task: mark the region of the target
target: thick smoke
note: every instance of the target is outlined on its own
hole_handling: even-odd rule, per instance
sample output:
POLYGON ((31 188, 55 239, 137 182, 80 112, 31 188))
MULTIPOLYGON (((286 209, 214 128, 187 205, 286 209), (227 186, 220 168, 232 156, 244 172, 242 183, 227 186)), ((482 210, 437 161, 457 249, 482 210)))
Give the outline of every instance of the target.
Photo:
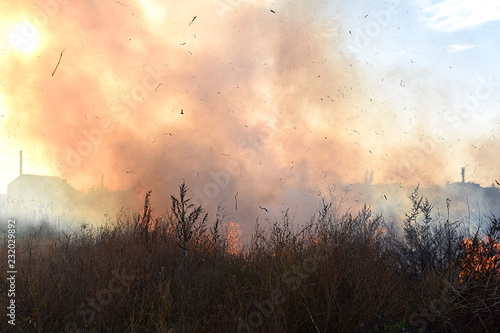
MULTIPOLYGON (((53 1, 39 3, 21 2, 2 4, 10 14, 10 22, 23 19, 32 23, 40 33, 40 48, 29 54, 9 53, 3 60, 0 68, 8 83, 4 88, 9 113, 3 125, 8 134, 35 144, 58 166, 61 176, 82 191, 99 185, 103 174, 105 187, 112 190, 130 190, 138 204, 146 191, 152 189, 154 205, 167 209, 170 193, 175 193, 182 180, 193 190, 194 200, 212 208, 222 203, 241 219, 263 214, 265 208, 301 202, 312 207, 317 200, 313 189, 325 189, 329 184, 359 182, 367 169, 376 170, 376 181, 414 184, 420 181, 442 181, 432 170, 442 169, 445 162, 438 153, 428 154, 428 143, 419 143, 418 138, 434 138, 420 122, 410 129, 408 138, 394 138, 399 121, 391 104, 370 104, 373 96, 345 45, 346 32, 339 32, 340 18, 325 18, 325 9, 319 2, 213 1, 190 3, 155 1, 53 1), (61 62, 52 76, 59 57, 61 62)), ((446 149, 444 144, 433 140, 433 152, 446 149)))

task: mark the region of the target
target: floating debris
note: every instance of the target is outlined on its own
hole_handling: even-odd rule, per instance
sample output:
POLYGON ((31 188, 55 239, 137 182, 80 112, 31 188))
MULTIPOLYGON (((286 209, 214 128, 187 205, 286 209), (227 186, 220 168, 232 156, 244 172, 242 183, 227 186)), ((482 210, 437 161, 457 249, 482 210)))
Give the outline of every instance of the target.
POLYGON ((53 77, 61 61, 63 53, 65 50, 66 49, 63 49, 60 55, 59 61, 58 62, 52 74, 53 77))

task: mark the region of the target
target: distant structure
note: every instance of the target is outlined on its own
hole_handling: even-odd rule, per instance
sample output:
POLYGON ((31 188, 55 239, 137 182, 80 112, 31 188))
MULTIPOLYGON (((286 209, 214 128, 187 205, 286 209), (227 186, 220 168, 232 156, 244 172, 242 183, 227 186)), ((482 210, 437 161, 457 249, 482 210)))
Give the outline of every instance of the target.
POLYGON ((22 150, 21 150, 19 155, 20 159, 20 169, 19 174, 22 175, 23 173, 23 163, 22 150))
POLYGON ((19 176, 7 185, 7 193, 6 198, 24 201, 29 201, 38 204, 42 202, 67 205, 81 199, 81 193, 68 184, 67 181, 55 176, 48 176, 25 174, 23 172, 23 153, 21 149, 19 152, 19 176))
POLYGON ((16 199, 24 201, 33 201, 37 203, 42 201, 47 203, 62 204, 69 204, 78 200, 81 194, 64 180, 58 177, 52 176, 45 176, 25 174, 20 174, 17 178, 7 185, 7 197, 10 199, 16 199))
POLYGON ((465 167, 462 167, 461 170, 462 183, 465 183, 465 167))
POLYGON ((368 185, 371 185, 373 182, 374 171, 373 170, 369 173, 368 174, 368 170, 365 171, 364 179, 364 183, 368 185))

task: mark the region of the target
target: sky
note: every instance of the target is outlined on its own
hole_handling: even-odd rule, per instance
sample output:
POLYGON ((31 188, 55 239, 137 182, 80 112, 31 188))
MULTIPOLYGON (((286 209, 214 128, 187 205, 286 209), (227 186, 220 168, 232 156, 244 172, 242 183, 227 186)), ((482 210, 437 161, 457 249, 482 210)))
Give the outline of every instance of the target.
POLYGON ((374 184, 431 185, 460 180, 460 167, 466 167, 468 180, 488 187, 500 178, 500 66, 496 65, 499 52, 500 3, 484 0, 404 1, 283 1, 217 0, 188 2, 151 0, 117 1, 0 1, 0 192, 6 192, 6 185, 19 174, 19 150, 23 150, 25 173, 60 176, 82 192, 100 184, 102 174, 106 188, 130 191, 138 198, 151 188, 155 199, 165 201, 183 180, 200 203, 232 205, 240 201, 240 207, 259 212, 259 205, 283 204, 286 199, 326 190, 331 184, 363 182, 372 170, 374 184))

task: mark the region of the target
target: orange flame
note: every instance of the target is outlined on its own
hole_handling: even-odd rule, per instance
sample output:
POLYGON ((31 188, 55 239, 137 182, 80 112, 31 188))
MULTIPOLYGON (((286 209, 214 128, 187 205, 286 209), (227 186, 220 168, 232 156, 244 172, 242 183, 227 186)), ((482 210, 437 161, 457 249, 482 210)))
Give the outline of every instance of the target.
POLYGON ((231 221, 227 229, 226 243, 227 245, 227 252, 233 255, 235 255, 239 254, 242 247, 241 236, 242 232, 241 231, 240 225, 235 221, 231 221))
POLYGON ((495 277, 500 279, 500 272, 499 268, 500 260, 500 242, 491 238, 487 238, 476 245, 470 238, 463 239, 463 247, 466 253, 466 257, 461 260, 462 271, 459 276, 462 283, 470 276, 474 276, 475 279, 494 273, 495 277), (490 248, 494 251, 489 251, 490 248))
POLYGON ((319 245, 321 239, 319 234, 313 233, 315 234, 309 234, 307 237, 306 242, 308 246, 314 247, 318 245, 319 245))

